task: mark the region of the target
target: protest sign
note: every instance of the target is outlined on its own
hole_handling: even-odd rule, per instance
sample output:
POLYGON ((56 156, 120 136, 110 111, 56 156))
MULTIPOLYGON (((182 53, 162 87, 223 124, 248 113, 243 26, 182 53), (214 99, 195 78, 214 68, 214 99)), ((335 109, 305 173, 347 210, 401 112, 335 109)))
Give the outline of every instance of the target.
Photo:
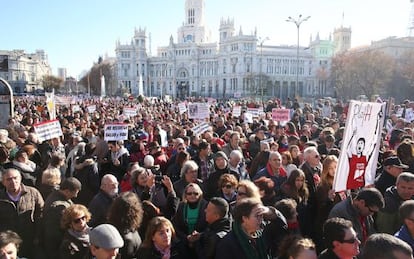
POLYGON ((351 101, 349 107, 348 116, 345 128, 343 142, 336 172, 334 179, 334 188, 335 192, 340 192, 346 190, 355 189, 374 184, 376 172, 381 136, 381 131, 384 121, 385 107, 385 103, 375 103, 355 101, 351 101))
POLYGON ((41 142, 62 136, 63 134, 59 120, 49 120, 51 121, 47 121, 36 124, 34 126, 35 133, 36 133, 40 142, 41 142))
POLYGON ((181 114, 182 114, 187 111, 187 108, 185 103, 183 102, 182 102, 178 104, 179 112, 181 114))
POLYGON ((192 103, 188 105, 188 117, 191 119, 196 119, 203 120, 207 118, 209 118, 209 105, 206 103, 192 103))
POLYGON ((240 117, 241 113, 241 106, 234 106, 233 109, 232 113, 234 117, 240 117))
POLYGON ((91 105, 87 106, 88 113, 94 113, 96 110, 96 105, 91 105))
POLYGON ((124 107, 123 110, 123 114, 127 117, 133 117, 137 115, 137 108, 133 107, 124 107))
POLYGON ((107 141, 127 140, 128 136, 128 124, 124 124, 120 123, 118 124, 106 124, 104 127, 104 140, 107 141))
POLYGON ((275 121, 289 121, 290 119, 290 110, 288 109, 283 109, 273 108, 272 111, 272 119, 275 121))
POLYGON ((201 123, 202 124, 197 125, 191 129, 194 135, 199 135, 205 132, 205 131, 209 130, 210 126, 209 124, 210 123, 205 122, 201 123))

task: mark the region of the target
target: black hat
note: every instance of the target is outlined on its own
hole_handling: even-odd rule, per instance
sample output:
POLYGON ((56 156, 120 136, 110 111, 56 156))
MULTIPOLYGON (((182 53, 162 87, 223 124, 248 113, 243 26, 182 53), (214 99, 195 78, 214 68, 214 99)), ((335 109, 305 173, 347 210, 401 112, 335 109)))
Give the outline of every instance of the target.
POLYGON ((394 166, 400 168, 406 169, 409 168, 408 166, 402 163, 400 159, 396 156, 392 156, 385 159, 383 165, 386 166, 394 166))

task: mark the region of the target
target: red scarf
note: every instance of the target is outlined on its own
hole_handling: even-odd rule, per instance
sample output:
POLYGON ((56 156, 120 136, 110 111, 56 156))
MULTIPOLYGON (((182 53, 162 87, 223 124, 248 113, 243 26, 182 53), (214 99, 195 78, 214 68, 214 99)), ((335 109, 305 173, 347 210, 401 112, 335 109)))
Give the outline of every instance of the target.
POLYGON ((287 175, 287 174, 286 170, 282 167, 280 167, 276 175, 275 171, 274 173, 269 163, 267 163, 266 167, 266 171, 267 170, 269 175, 271 176, 275 176, 286 177, 287 175))

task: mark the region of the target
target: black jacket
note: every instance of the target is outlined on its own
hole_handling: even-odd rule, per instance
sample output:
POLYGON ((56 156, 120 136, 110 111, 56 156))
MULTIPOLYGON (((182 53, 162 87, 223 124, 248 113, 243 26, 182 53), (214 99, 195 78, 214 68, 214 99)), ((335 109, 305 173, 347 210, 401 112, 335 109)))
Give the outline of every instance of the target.
POLYGON ((101 189, 94 197, 90 203, 88 208, 92 215, 92 217, 89 223, 89 226, 94 227, 98 225, 106 222, 107 214, 108 211, 115 197, 111 197, 103 191, 101 189))
MULTIPOLYGON (((173 225, 174 225, 177 237, 185 243, 186 243, 187 239, 187 235, 191 234, 189 232, 185 209, 187 204, 185 202, 181 202, 178 207, 176 214, 173 218, 172 221, 173 225)), ((208 203, 206 200, 202 199, 200 202, 199 207, 198 217, 197 221, 195 225, 195 230, 200 233, 204 231, 207 227, 207 223, 205 219, 205 207, 206 209, 208 203)))
MULTIPOLYGON (((171 245, 170 258, 171 259, 193 259, 191 258, 190 258, 187 250, 182 242, 178 241, 173 241, 171 245)), ((162 259, 162 256, 160 252, 152 245, 151 247, 143 247, 141 246, 137 254, 137 259, 162 259)))
POLYGON ((230 220, 226 217, 219 220, 209 225, 207 229, 202 233, 197 245, 197 253, 199 259, 214 259, 217 243, 229 233, 231 229, 231 224, 230 220))

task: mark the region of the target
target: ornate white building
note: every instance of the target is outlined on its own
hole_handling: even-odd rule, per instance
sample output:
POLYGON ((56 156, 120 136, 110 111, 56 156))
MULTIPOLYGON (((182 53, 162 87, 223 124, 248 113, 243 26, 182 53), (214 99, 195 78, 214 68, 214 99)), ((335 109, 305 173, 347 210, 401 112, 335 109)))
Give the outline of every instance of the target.
POLYGON ((247 97, 266 98, 278 97, 283 99, 296 96, 309 97, 334 95, 329 83, 329 71, 331 59, 336 51, 343 51, 350 47, 351 30, 344 28, 335 31, 335 39, 321 40, 318 35, 312 39, 307 47, 299 46, 299 53, 297 57, 297 46, 275 46, 265 45, 256 32, 249 34, 244 34, 241 29, 236 32, 233 19, 221 19, 219 30, 219 42, 211 42, 211 35, 204 22, 204 0, 185 0, 185 20, 183 24, 178 30, 176 41, 171 35, 168 46, 158 47, 157 56, 150 56, 147 47, 147 35, 145 29, 136 29, 130 44, 116 43, 116 73, 119 87, 126 87, 131 92, 138 87, 140 75, 142 75, 144 94, 148 96, 160 96, 169 95, 173 97, 183 98, 189 96, 196 96, 220 98, 243 98, 247 97), (298 73, 298 86, 296 86, 296 73, 298 73))
POLYGON ((38 50, 34 53, 25 53, 24 50, 11 50, 13 51, 0 50, 0 77, 8 81, 12 88, 14 93, 32 92, 36 90, 42 89, 42 80, 44 75, 51 75, 51 68, 49 64, 47 55, 44 50, 38 50))

